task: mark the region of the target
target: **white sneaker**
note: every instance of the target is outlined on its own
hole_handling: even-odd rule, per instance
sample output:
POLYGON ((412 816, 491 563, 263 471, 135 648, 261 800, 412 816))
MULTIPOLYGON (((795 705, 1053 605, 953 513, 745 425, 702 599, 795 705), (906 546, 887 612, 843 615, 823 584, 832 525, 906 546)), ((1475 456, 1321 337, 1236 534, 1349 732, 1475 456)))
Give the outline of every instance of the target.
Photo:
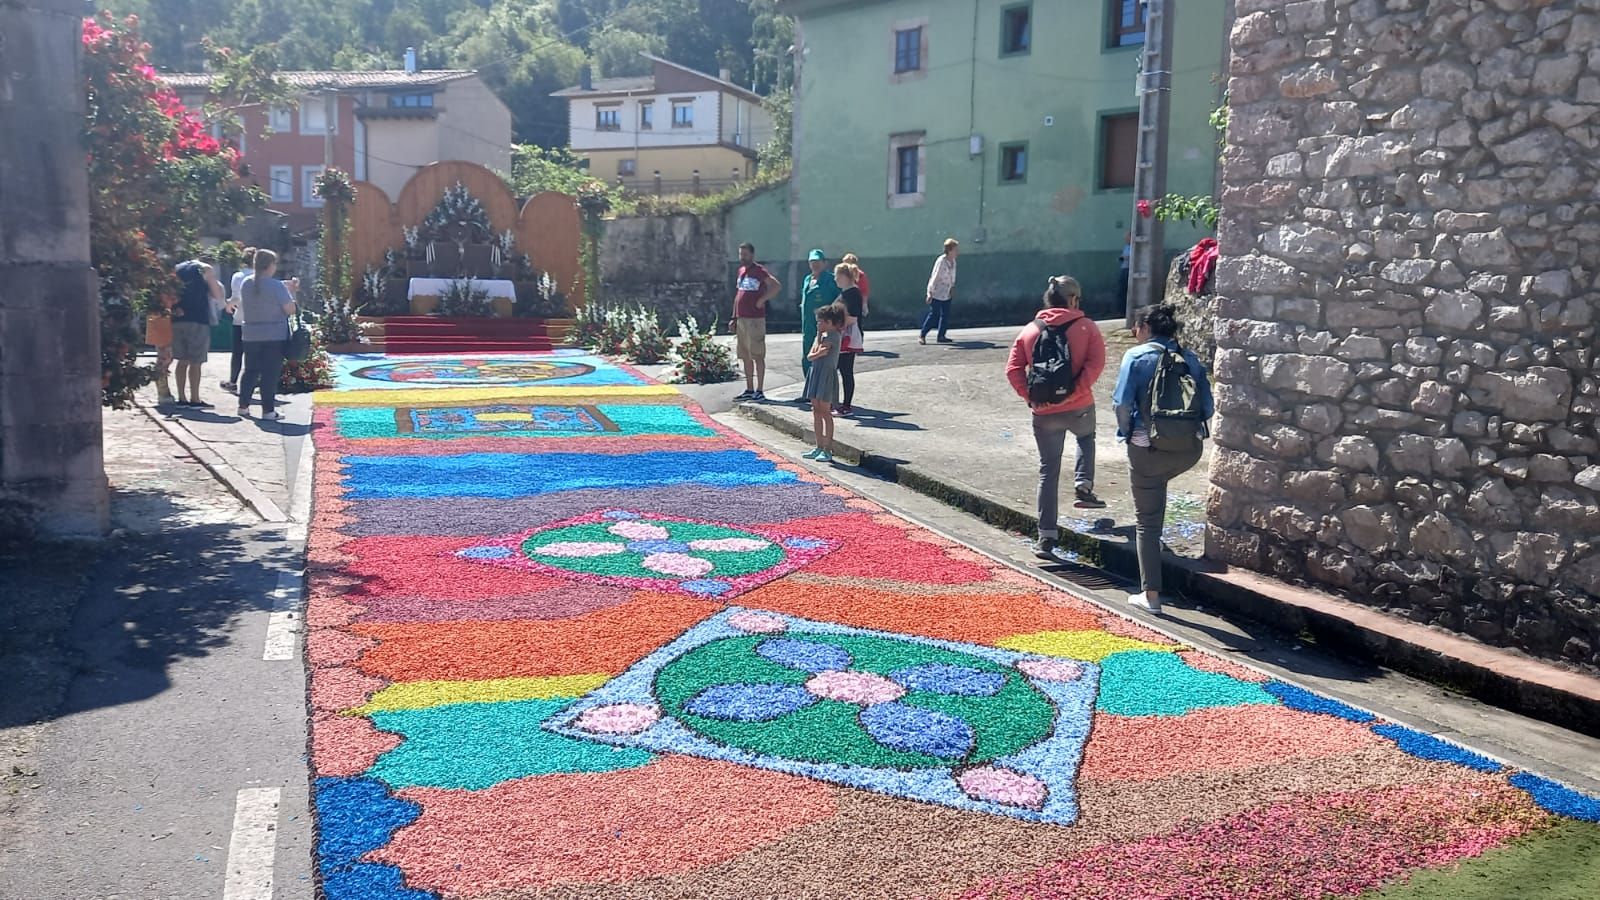
POLYGON ((1162 610, 1162 605, 1159 599, 1155 601, 1150 601, 1145 594, 1141 592, 1130 596, 1129 603, 1135 608, 1154 614, 1160 614, 1162 610))

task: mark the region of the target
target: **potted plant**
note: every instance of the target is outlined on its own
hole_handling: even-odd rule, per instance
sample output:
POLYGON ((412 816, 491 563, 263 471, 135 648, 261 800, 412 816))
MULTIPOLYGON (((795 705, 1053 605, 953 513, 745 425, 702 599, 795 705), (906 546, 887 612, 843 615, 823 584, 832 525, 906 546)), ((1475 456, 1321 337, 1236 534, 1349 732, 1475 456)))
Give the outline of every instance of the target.
POLYGON ((443 295, 437 298, 440 315, 452 317, 488 317, 493 310, 488 292, 477 286, 473 278, 468 277, 451 281, 443 295))

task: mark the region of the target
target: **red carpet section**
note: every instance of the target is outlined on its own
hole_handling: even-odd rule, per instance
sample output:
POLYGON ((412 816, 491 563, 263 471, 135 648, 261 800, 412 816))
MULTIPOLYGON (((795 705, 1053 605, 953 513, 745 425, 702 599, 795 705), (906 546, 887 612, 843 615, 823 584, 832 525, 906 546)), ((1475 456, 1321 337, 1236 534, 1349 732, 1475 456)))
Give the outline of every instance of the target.
POLYGON ((544 320, 527 318, 452 318, 429 316, 391 316, 384 319, 384 350, 387 355, 513 353, 549 352, 554 346, 544 320))

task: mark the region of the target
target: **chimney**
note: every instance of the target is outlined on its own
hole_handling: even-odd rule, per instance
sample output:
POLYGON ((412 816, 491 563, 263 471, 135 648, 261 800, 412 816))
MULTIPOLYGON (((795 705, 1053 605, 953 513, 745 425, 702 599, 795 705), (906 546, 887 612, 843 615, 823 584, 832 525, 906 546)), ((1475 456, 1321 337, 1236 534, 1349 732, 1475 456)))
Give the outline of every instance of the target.
POLYGON ((591 65, 586 64, 581 67, 580 74, 580 88, 584 91, 593 90, 593 74, 591 65))
POLYGON ((417 53, 414 47, 408 47, 405 52, 404 57, 404 67, 406 72, 414 74, 418 72, 418 64, 417 53))
POLYGON ((722 82, 731 82, 731 69, 724 67, 719 70, 719 77, 722 82))

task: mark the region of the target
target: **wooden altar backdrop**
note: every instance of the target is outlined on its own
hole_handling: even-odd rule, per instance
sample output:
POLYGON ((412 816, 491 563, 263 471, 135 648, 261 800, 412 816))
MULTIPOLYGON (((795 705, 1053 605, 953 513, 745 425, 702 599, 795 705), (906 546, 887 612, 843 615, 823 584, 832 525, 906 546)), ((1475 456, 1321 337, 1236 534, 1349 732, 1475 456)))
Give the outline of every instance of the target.
POLYGON ((368 268, 382 268, 387 249, 405 254, 404 227, 418 227, 448 189, 461 182, 480 201, 497 235, 511 229, 516 234, 517 252, 528 254, 536 269, 548 273, 575 308, 584 304, 585 295, 580 258, 580 215, 573 196, 546 191, 519 204, 503 179, 488 169, 473 163, 452 160, 423 166, 404 187, 397 201, 392 199, 380 188, 366 181, 355 182, 356 196, 351 211, 350 254, 357 280, 368 268))

